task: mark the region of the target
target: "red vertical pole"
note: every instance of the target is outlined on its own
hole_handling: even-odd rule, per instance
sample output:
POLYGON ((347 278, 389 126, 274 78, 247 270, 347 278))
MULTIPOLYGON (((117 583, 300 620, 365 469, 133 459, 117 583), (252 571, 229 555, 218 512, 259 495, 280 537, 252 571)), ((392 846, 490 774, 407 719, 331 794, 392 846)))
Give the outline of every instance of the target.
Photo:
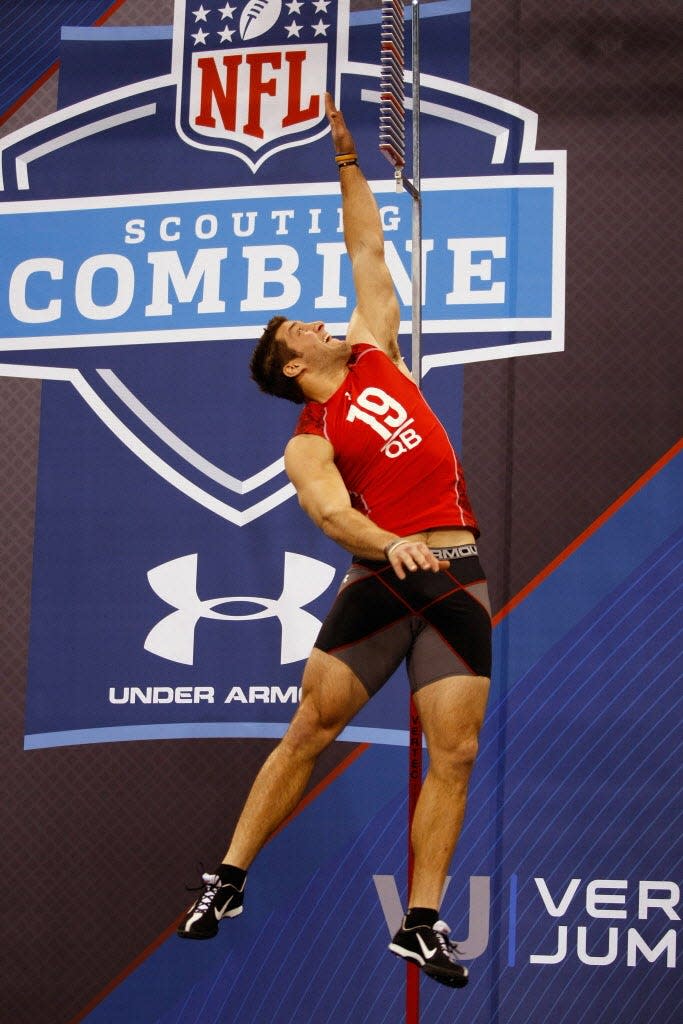
MULTIPOLYGON (((408 805, 408 893, 412 885, 414 860, 411 837, 413 818, 422 783, 422 728, 415 703, 411 695, 410 703, 409 756, 408 805)), ((406 1024, 419 1024, 419 1002, 420 968, 408 960, 406 968, 406 1024)))

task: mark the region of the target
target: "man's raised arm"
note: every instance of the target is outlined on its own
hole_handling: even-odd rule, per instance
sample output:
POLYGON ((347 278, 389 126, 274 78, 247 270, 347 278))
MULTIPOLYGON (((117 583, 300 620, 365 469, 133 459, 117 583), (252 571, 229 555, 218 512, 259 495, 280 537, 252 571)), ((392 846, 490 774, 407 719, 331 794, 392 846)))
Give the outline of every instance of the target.
POLYGON ((379 211, 373 194, 358 164, 354 141, 341 112, 336 107, 330 95, 326 93, 326 109, 340 175, 345 245, 351 261, 357 304, 350 321, 347 336, 351 342, 373 342, 387 352, 394 362, 402 364, 397 341, 400 313, 396 292, 384 258, 384 237, 379 211))

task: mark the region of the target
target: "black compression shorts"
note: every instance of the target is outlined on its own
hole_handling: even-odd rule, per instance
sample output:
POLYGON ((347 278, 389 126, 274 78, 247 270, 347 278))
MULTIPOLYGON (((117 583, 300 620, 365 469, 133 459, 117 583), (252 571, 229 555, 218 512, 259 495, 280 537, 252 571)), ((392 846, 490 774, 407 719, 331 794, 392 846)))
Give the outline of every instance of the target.
POLYGON ((416 691, 434 681, 449 676, 491 676, 491 623, 487 584, 474 545, 448 551, 451 556, 462 551, 464 556, 452 558, 449 570, 437 573, 417 571, 401 581, 388 563, 354 559, 314 645, 342 661, 356 674, 370 695, 377 692, 405 658, 412 691, 416 691))

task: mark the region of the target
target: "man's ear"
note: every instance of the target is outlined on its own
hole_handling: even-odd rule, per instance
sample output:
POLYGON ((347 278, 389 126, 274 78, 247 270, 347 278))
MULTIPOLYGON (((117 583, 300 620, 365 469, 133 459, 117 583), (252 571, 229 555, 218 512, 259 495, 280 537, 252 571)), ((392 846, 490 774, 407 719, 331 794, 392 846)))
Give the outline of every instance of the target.
POLYGON ((295 378, 299 375, 303 368, 302 364, 296 359, 295 360, 291 360, 286 364, 282 368, 284 375, 291 378, 295 378))

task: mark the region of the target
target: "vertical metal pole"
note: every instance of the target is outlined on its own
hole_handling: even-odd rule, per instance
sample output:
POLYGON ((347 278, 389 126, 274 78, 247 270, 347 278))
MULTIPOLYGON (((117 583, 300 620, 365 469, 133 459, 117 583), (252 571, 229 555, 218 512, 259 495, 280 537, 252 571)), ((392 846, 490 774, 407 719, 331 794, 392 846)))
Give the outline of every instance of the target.
MULTIPOLYGON (((422 212, 420 162, 420 66, 419 43, 419 0, 411 0, 412 60, 412 248, 411 266, 412 286, 412 336, 411 369, 417 384, 421 385, 422 287, 422 212)), ((422 730, 415 703, 411 694, 410 701, 408 807, 408 891, 411 887, 414 863, 411 836, 413 819, 422 784, 422 730)), ((419 1024, 420 971, 417 965, 408 962, 406 980, 406 1024, 419 1024)))

